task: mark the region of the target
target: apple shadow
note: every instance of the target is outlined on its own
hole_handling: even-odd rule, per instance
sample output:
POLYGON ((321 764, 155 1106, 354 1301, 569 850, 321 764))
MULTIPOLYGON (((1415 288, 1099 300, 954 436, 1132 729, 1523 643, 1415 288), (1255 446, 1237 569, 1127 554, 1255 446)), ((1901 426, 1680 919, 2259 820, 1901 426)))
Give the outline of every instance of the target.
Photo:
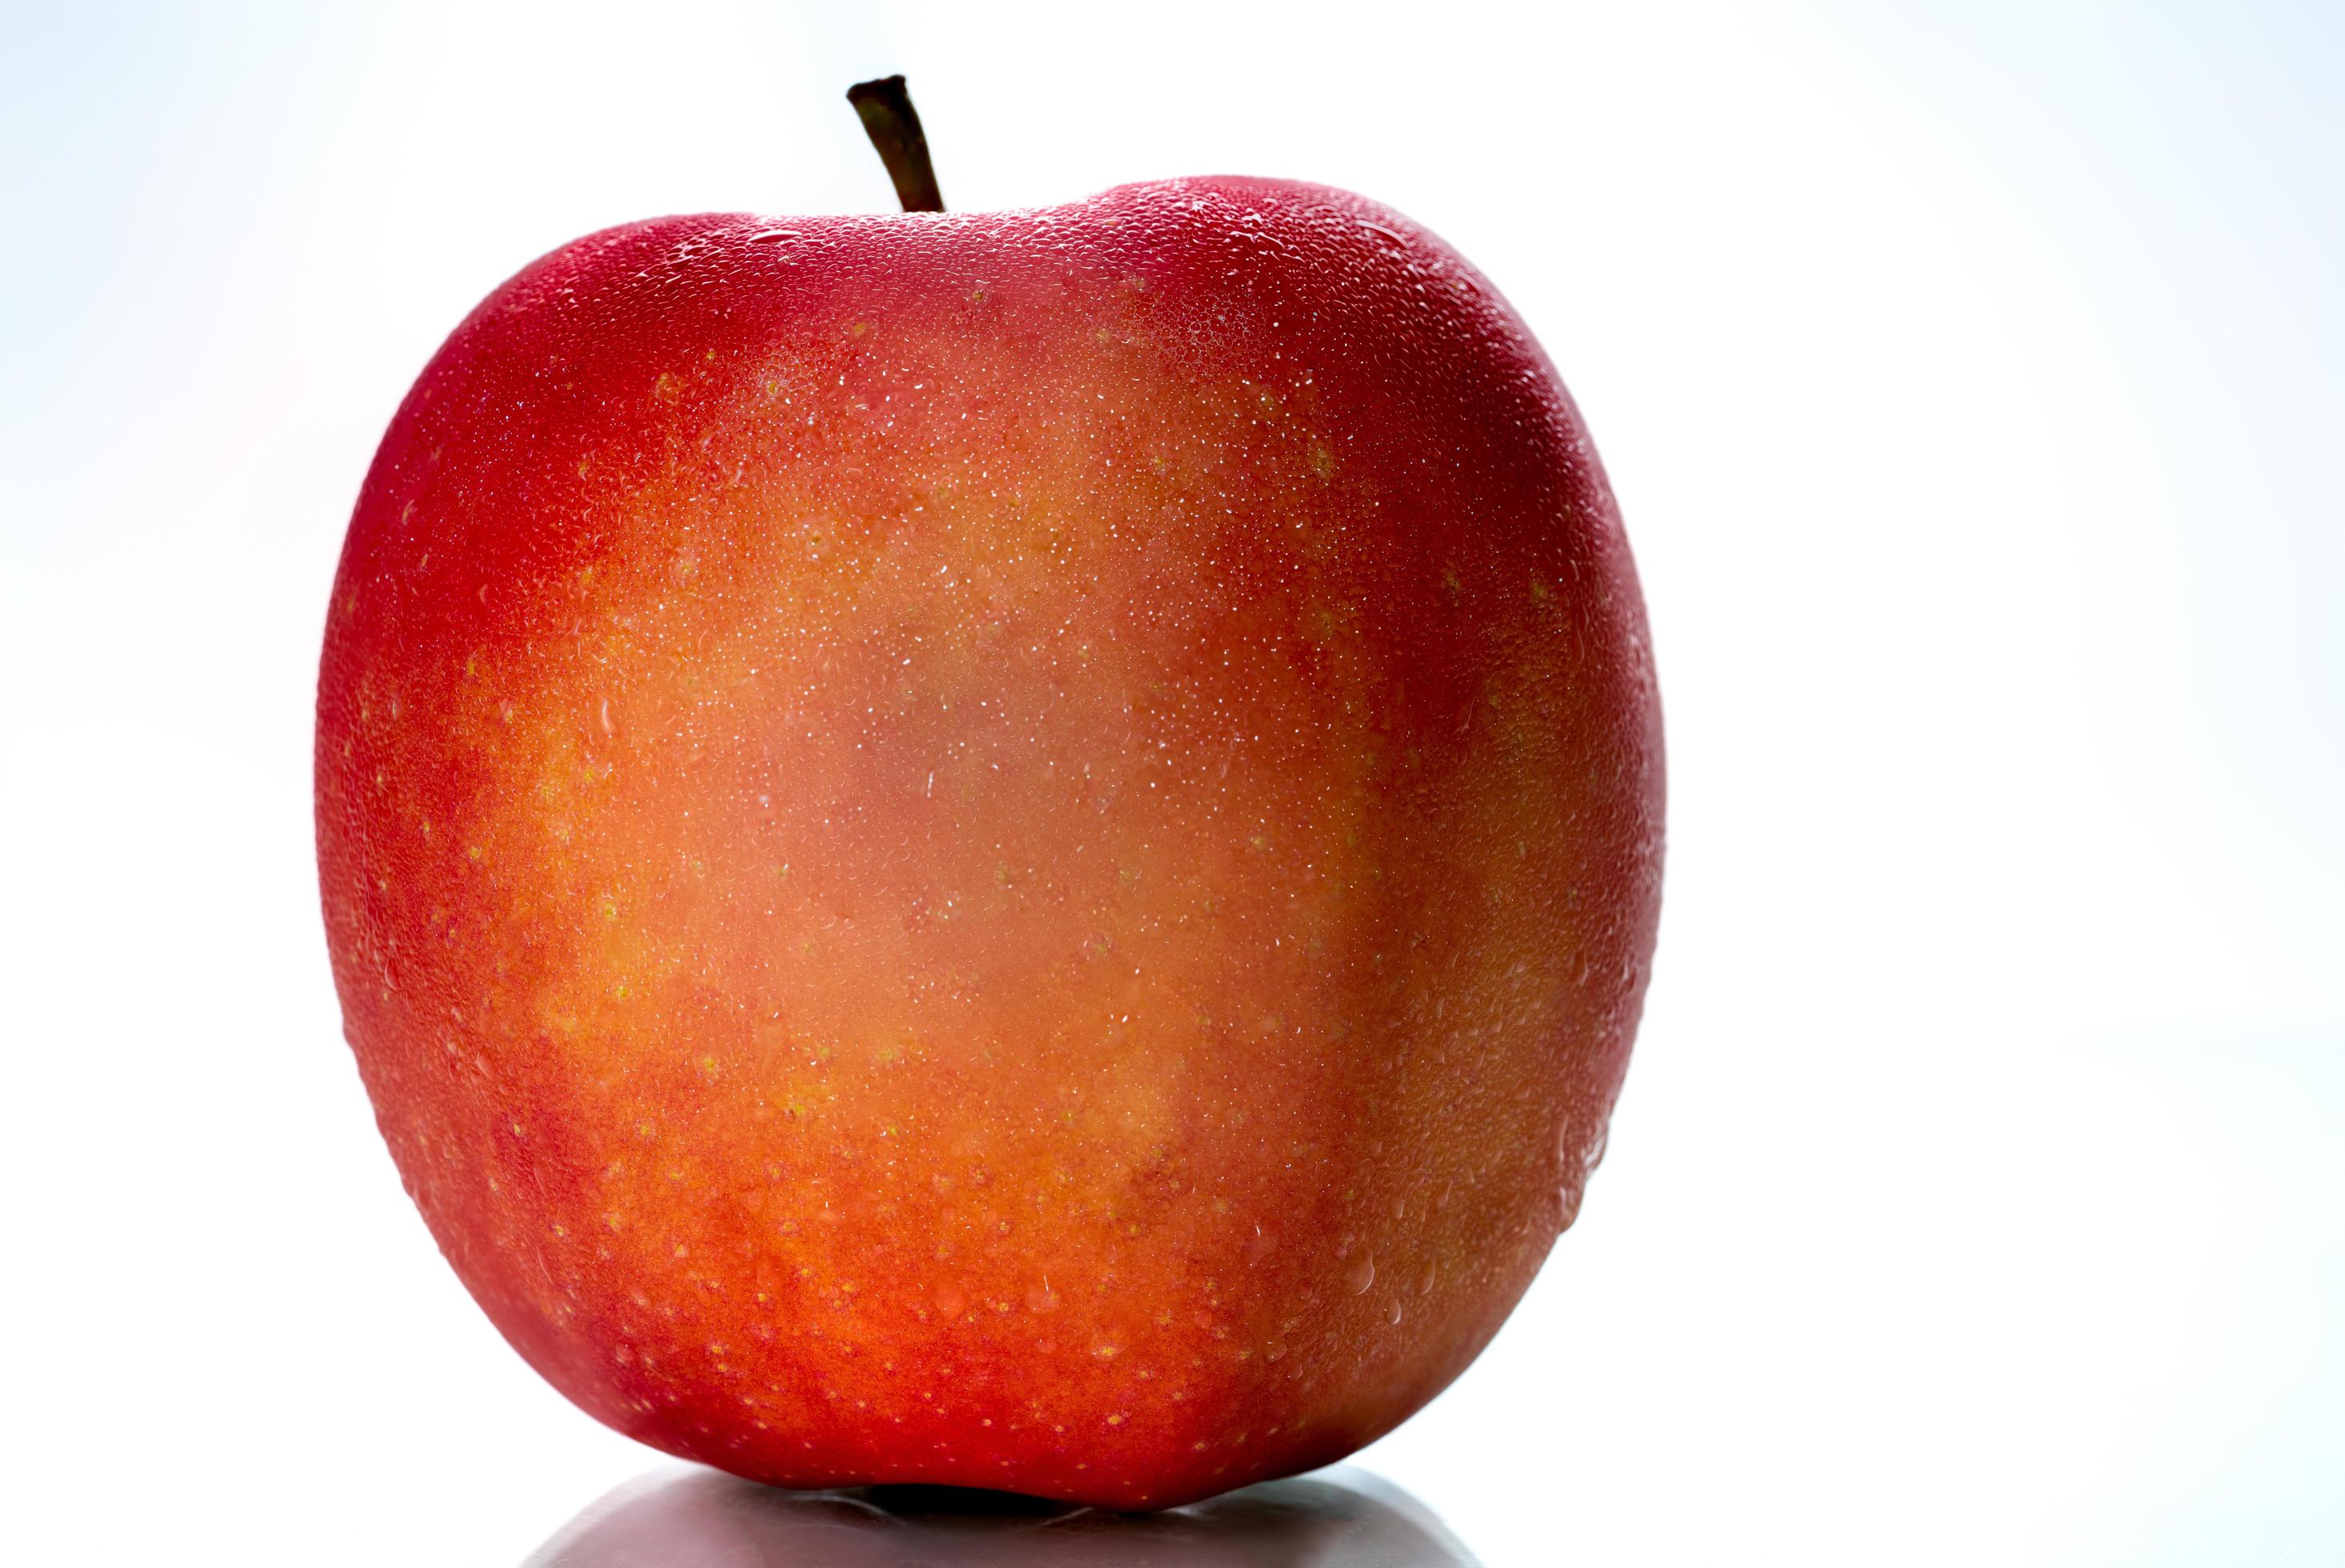
POLYGON ((1476 1560, 1422 1503, 1388 1482, 1361 1469, 1340 1467, 1301 1477, 1260 1483, 1186 1506, 1145 1515, 1126 1515, 1013 1495, 939 1487, 879 1487, 819 1492, 785 1492, 706 1470, 661 1470, 624 1484, 582 1512, 528 1558, 523 1568, 889 1568, 1016 1565, 1025 1568, 1473 1568, 1476 1560))

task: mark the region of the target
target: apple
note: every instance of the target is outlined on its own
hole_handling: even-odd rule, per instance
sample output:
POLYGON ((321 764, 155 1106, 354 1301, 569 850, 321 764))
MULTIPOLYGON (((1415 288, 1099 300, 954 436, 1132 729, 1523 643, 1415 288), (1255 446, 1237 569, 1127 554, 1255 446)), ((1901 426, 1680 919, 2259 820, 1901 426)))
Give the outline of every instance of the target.
POLYGON ((1625 1070, 1654 948, 1662 852, 1663 745, 1644 610, 1613 497, 1582 421, 1541 349, 1489 281, 1416 224, 1353 194, 1278 179, 1188 178, 1128 186, 1061 208, 977 215, 663 217, 592 234, 528 266, 456 327, 392 420, 354 511, 329 611, 318 694, 315 799, 324 916, 349 1042, 404 1183, 462 1281, 525 1360, 595 1418, 665 1452, 786 1486, 938 1482, 1150 1510, 1329 1462, 1389 1430, 1455 1378, 1490 1339, 1577 1210, 1625 1070))

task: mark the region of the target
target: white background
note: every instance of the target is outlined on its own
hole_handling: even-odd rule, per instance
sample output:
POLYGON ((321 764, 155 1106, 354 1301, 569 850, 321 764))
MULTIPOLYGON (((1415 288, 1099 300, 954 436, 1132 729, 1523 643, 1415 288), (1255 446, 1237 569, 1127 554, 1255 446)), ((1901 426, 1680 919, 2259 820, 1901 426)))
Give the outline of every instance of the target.
POLYGON ((654 1462, 539 1384, 464 1297, 401 1194, 341 1042, 314 900, 309 771, 314 656, 343 523, 382 425, 439 338, 502 276, 576 233, 664 210, 881 210, 889 192, 840 92, 860 76, 909 72, 956 207, 1049 205, 1135 177, 1212 171, 1292 175, 1363 189, 1441 231, 1508 291, 1574 387, 1623 498, 1656 628, 1671 747, 1671 852, 1658 977, 1606 1167, 1531 1297, 1461 1383, 1362 1461, 1418 1493, 1491 1563, 2332 1563, 2345 1559, 2345 12, 2318 5, 824 5, 59 6, 9 0, 0 41, 0 1277, 2 1553, 16 1561, 510 1564, 606 1486, 654 1462))

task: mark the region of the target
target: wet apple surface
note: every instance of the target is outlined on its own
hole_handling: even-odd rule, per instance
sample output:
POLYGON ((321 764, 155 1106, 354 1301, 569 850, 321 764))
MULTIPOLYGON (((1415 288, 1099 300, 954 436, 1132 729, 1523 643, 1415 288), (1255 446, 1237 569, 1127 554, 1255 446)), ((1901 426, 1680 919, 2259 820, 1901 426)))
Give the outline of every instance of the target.
POLYGON ((668 218, 594 235, 533 264, 457 329, 398 412, 356 509, 330 609, 320 684, 317 807, 325 915, 350 1041, 407 1187, 463 1281, 524 1357, 596 1417, 669 1452, 787 1485, 925 1481, 1152 1508, 1332 1461, 1390 1428, 1452 1380, 1496 1330, 1575 1211, 1626 1066, 1655 938, 1663 832, 1660 721, 1636 576, 1594 449, 1546 358, 1492 287, 1429 234, 1360 197, 1291 183, 1219 178, 1128 187, 1065 208, 1001 215, 668 218))

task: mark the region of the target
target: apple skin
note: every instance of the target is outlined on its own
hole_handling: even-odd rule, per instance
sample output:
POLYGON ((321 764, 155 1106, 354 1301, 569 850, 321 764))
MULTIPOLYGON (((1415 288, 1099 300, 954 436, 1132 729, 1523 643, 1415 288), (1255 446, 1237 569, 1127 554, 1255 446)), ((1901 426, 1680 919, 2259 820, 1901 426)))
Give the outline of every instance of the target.
POLYGON ((1213 177, 1132 186, 1062 208, 992 215, 662 218, 592 235, 529 266, 456 329, 396 414, 355 508, 330 611, 320 680, 316 800, 324 915, 349 1041, 406 1187, 462 1280, 529 1363, 599 1420, 664 1451, 784 1486, 942 1482, 1147 1510, 1332 1462, 1391 1428, 1447 1384, 1492 1337, 1577 1209, 1626 1067, 1655 943, 1662 852, 1662 733, 1643 606, 1613 498, 1579 415, 1537 342, 1487 281, 1416 225, 1348 193, 1287 182, 1213 177))

